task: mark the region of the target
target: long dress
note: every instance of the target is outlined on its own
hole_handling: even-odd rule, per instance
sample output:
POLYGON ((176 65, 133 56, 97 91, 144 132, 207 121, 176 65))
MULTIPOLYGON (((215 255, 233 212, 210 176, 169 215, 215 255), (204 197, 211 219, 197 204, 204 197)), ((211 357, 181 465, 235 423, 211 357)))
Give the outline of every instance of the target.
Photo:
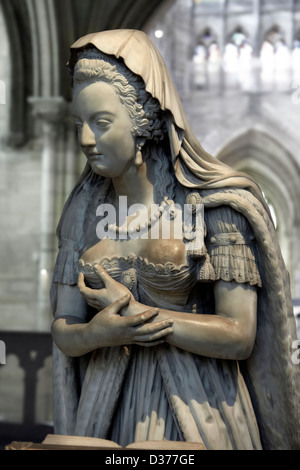
MULTIPOLYGON (((101 434, 100 416, 96 408, 103 406, 100 387, 107 387, 102 374, 103 368, 115 361, 110 358, 105 363, 103 350, 95 351, 88 359, 87 369, 83 372, 82 387, 74 430, 74 434, 108 438, 124 446, 136 441, 153 440, 185 440, 204 443, 207 449, 261 449, 261 444, 255 416, 247 388, 236 361, 214 359, 192 354, 167 344, 151 348, 135 346, 128 349, 126 363, 120 377, 118 372, 114 384, 119 390, 110 423, 105 435, 101 434)), ((130 288, 137 300, 146 305, 172 310, 209 314, 214 314, 213 286, 212 279, 199 279, 199 267, 192 261, 179 267, 170 262, 163 265, 151 263, 141 257, 131 256, 127 258, 118 257, 102 260, 101 264, 112 277, 130 288)), ((245 217, 229 207, 209 210, 205 215, 207 230, 207 246, 215 279, 230 280, 260 286, 261 280, 255 260, 256 250, 253 233, 245 217)), ((90 265, 84 263, 82 254, 78 269, 84 272, 87 283, 92 287, 99 288, 90 265)), ((106 351, 109 357, 112 351, 106 351)), ((119 348, 104 348, 110 350, 119 348)))
MULTIPOLYGON (((131 289, 138 300, 156 306, 155 299, 172 280, 174 288, 163 297, 158 306, 197 313, 214 313, 212 290, 214 280, 236 281, 258 286, 257 334, 253 351, 248 360, 242 362, 217 360, 191 354, 167 344, 146 350, 136 347, 120 347, 102 348, 79 358, 68 357, 53 344, 54 429, 56 434, 92 436, 116 440, 124 445, 132 440, 161 438, 203 442, 208 449, 260 448, 260 440, 264 449, 299 449, 299 414, 298 399, 299 367, 291 362, 292 342, 296 335, 289 290, 289 281, 270 220, 256 199, 248 191, 231 189, 222 191, 202 191, 207 231, 205 242, 208 252, 204 262, 191 260, 184 266, 154 265, 141 258, 132 257, 103 260, 103 265, 111 275, 131 289), (152 393, 154 387, 159 393, 152 393)), ((75 194, 63 228, 59 233, 59 251, 55 267, 51 292, 52 309, 56 312, 58 284, 77 285, 80 258, 84 258, 84 241, 76 237, 74 230, 74 209, 82 209, 75 194)), ((85 265, 86 277, 92 287, 95 280, 85 265)), ((76 193, 82 195, 82 189, 76 193)))
MULTIPOLYGON (((247 175, 235 171, 210 155, 201 147, 189 124, 169 73, 158 51, 145 33, 133 30, 110 30, 88 35, 78 40, 71 48, 69 66, 71 73, 83 48, 93 46, 102 53, 122 59, 130 71, 141 77, 148 93, 160 103, 167 132, 167 142, 176 180, 189 191, 213 191, 204 200, 207 234, 206 243, 209 257, 203 262, 191 262, 186 266, 168 266, 147 265, 146 260, 128 259, 107 260, 105 266, 114 277, 131 286, 140 301, 155 305, 159 291, 164 292, 164 283, 171 279, 177 285, 158 306, 202 313, 214 313, 212 287, 206 282, 221 279, 229 282, 233 280, 259 286, 256 342, 252 354, 246 361, 220 361, 190 354, 169 345, 160 346, 147 352, 135 347, 103 348, 80 358, 68 358, 54 345, 53 355, 54 369, 54 420, 56 433, 110 437, 125 443, 144 435, 203 441, 208 448, 260 448, 256 424, 257 420, 263 449, 300 449, 299 385, 300 381, 299 366, 292 363, 293 344, 296 334, 288 273, 285 267, 267 205, 256 183, 247 175), (152 386, 161 391, 159 404, 151 394, 152 386), (255 416, 248 396, 247 387, 250 394, 255 416), (240 214, 250 223, 251 229, 240 214)), ((104 181, 93 175, 88 163, 66 203, 57 231, 60 246, 51 289, 51 301, 54 314, 56 310, 58 284, 76 285, 78 278, 78 260, 84 249, 85 219, 89 207, 104 181)))

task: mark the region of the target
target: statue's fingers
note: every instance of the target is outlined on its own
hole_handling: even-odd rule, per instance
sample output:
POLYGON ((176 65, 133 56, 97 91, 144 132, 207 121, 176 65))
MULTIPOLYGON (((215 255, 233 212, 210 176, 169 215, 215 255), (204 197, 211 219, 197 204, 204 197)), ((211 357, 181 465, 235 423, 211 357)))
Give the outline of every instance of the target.
POLYGON ((88 300, 87 298, 87 301, 88 305, 92 307, 92 308, 99 309, 100 307, 99 303, 92 300, 88 300))
POLYGON ((144 337, 148 336, 153 335, 162 331, 164 331, 168 328, 172 326, 174 322, 171 318, 160 321, 149 323, 142 324, 135 327, 135 336, 144 337))
POLYGON ((170 326, 154 333, 147 334, 143 335, 138 335, 133 338, 134 341, 138 341, 140 343, 146 342, 147 343, 154 341, 160 340, 168 335, 173 333, 173 328, 170 326))
POLYGON ((81 294, 86 298, 95 298, 95 294, 93 289, 87 287, 84 280, 84 276, 82 272, 79 273, 78 282, 78 288, 81 294))
POLYGON ((133 327, 140 325, 146 322, 158 314, 159 309, 157 308, 151 308, 141 313, 134 315, 130 317, 127 317, 129 325, 133 327))
POLYGON ((96 263, 93 267, 95 273, 96 273, 100 280, 102 280, 105 285, 106 286, 108 282, 113 280, 112 278, 105 270, 101 265, 97 264, 96 263))
MULTIPOLYGON (((111 313, 115 313, 116 314, 124 307, 128 304, 131 298, 131 296, 129 293, 115 301, 108 307, 107 308, 111 310, 111 313)), ((121 318, 125 318, 127 317, 123 317, 121 318)), ((127 318, 129 318, 128 316, 127 318)))

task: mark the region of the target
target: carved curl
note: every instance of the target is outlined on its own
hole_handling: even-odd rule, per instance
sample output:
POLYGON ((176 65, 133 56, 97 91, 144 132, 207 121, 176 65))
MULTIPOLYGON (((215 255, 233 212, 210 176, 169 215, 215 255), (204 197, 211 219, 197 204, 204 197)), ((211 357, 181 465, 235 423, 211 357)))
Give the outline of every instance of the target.
POLYGON ((74 70, 73 81, 73 87, 86 83, 93 83, 98 81, 102 81, 112 85, 119 97, 122 104, 126 107, 132 122, 132 131, 135 136, 141 137, 158 142, 164 138, 166 133, 159 102, 150 95, 145 89, 144 83, 138 76, 134 74, 120 61, 109 57, 93 49, 88 49, 80 54, 74 70))

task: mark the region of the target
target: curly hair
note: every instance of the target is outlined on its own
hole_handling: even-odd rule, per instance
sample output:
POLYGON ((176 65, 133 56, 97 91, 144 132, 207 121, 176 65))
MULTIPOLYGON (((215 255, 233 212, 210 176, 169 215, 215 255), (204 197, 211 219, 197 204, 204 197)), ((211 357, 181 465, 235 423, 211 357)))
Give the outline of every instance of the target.
POLYGON ((158 100, 154 99, 145 89, 144 83, 141 78, 134 74, 120 61, 103 54, 95 49, 88 49, 80 54, 74 69, 73 80, 73 88, 84 83, 93 83, 98 81, 102 81, 111 85, 117 93, 121 102, 126 108, 132 122, 132 131, 135 136, 143 137, 149 140, 154 140, 157 142, 163 139, 165 135, 165 128, 160 107, 158 100))

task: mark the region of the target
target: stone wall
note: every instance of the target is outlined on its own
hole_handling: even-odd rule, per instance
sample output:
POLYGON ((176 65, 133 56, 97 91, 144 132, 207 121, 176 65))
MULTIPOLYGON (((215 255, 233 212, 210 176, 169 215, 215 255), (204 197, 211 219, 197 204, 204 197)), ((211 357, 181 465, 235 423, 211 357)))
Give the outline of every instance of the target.
POLYGON ((0 247, 0 330, 35 330, 37 326, 37 310, 36 312, 38 268, 40 217, 41 169, 40 150, 26 149, 15 150, 7 149, 0 152, 0 247))

